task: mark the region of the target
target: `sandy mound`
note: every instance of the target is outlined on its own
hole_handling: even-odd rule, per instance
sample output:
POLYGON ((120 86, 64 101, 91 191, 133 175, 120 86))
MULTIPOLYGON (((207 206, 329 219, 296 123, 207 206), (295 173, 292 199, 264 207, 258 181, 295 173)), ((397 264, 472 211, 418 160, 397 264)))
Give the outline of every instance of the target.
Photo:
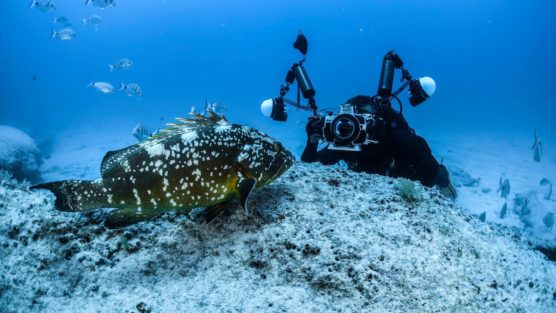
POLYGON ((269 312, 317 311, 328 312, 547 312, 556 310, 556 266, 541 254, 530 249, 515 232, 467 216, 435 191, 416 185, 415 200, 409 202, 400 196, 400 181, 380 176, 359 174, 316 165, 298 164, 278 180, 253 195, 250 204, 257 209, 253 219, 248 219, 235 207, 208 226, 203 226, 195 215, 167 214, 155 220, 122 230, 110 231, 101 226, 106 210, 85 215, 57 212, 52 207, 52 195, 45 193, 30 193, 26 188, 5 177, 0 180, 0 311, 102 312, 218 312, 222 311, 269 312))

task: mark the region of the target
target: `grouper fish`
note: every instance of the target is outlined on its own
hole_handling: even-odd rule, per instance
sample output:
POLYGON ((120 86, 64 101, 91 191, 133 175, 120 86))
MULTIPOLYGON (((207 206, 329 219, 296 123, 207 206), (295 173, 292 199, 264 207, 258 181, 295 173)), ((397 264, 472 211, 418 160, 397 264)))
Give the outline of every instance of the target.
POLYGON ((247 202, 249 194, 255 189, 269 184, 285 172, 294 162, 294 157, 282 144, 263 133, 250 127, 228 123, 224 117, 210 112, 208 117, 194 113, 192 118, 178 118, 178 122, 161 131, 147 140, 120 150, 107 152, 101 163, 101 178, 93 181, 67 180, 47 183, 34 186, 30 189, 46 189, 55 194, 55 208, 62 211, 80 212, 101 208, 117 208, 106 218, 105 225, 109 228, 121 228, 156 216, 167 211, 186 211, 196 207, 206 207, 205 214, 206 221, 210 222, 222 212, 226 204, 237 197, 244 210, 248 213, 247 202))

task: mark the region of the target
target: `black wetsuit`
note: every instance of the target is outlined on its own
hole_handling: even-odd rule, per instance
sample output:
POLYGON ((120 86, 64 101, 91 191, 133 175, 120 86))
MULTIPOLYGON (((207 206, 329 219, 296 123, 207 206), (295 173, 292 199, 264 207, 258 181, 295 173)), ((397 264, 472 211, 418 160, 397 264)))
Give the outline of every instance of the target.
MULTIPOLYGON (((419 181, 425 186, 430 186, 438 185, 442 187, 449 184, 448 174, 444 166, 438 163, 434 157, 426 141, 415 133, 401 114, 388 106, 380 111, 385 123, 378 144, 363 145, 362 151, 356 152, 324 149, 317 151, 318 143, 309 137, 322 125, 311 124, 311 119, 307 125, 308 138, 307 145, 301 157, 303 162, 320 162, 325 165, 337 164, 340 160, 345 161, 350 169, 359 172, 364 172, 396 177, 402 177, 419 181)), ((372 103, 372 97, 364 96, 358 96, 347 101, 359 107, 372 103)))

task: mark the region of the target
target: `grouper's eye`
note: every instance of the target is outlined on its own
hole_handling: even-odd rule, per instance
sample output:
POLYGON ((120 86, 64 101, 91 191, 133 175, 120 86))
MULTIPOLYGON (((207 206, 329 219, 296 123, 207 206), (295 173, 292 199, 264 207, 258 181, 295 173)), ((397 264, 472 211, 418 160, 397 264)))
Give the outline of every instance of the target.
POLYGON ((279 152, 280 152, 284 149, 283 145, 279 142, 274 142, 274 149, 279 152))

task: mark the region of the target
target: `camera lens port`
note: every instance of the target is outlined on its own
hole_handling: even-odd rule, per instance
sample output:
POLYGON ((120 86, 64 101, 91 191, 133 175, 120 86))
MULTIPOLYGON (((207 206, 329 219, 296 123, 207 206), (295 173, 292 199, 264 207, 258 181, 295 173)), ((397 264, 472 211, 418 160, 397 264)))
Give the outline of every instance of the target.
POLYGON ((342 144, 351 144, 354 140, 358 138, 360 131, 360 124, 358 120, 353 115, 345 114, 340 114, 332 121, 331 127, 332 133, 336 142, 342 144))

